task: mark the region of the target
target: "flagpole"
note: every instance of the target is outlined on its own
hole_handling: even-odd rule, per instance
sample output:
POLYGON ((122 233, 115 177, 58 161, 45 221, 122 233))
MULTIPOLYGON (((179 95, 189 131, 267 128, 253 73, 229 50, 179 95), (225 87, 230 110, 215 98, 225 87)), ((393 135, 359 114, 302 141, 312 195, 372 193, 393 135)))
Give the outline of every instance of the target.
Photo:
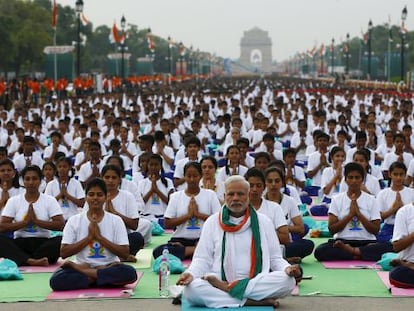
POLYGON ((54 81, 56 85, 57 79, 57 58, 56 41, 56 29, 55 27, 54 34, 54 40, 53 38, 54 42, 54 81))
POLYGON ((390 81, 391 67, 391 39, 389 36, 388 41, 388 51, 387 68, 387 79, 388 83, 390 81))

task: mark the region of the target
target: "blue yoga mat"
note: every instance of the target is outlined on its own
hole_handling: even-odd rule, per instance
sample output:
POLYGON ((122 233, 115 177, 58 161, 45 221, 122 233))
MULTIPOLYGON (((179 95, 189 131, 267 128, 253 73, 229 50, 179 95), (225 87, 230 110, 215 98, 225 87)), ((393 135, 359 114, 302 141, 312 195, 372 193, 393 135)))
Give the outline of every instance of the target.
MULTIPOLYGON (((241 310, 250 311, 272 311, 275 309, 271 306, 244 306, 246 307, 230 308, 225 308, 226 311, 236 310, 241 311, 241 310)), ((191 306, 187 300, 183 297, 182 299, 181 310, 184 311, 188 311, 205 310, 203 311, 212 310, 218 310, 214 308, 201 307, 195 306, 191 306)))

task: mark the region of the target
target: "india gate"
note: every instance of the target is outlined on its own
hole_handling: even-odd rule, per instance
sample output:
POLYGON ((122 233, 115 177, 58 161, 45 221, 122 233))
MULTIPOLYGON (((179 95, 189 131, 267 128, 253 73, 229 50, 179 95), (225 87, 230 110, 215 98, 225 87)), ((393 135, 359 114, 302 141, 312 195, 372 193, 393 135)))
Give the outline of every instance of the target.
POLYGON ((240 63, 253 67, 259 70, 265 71, 269 71, 271 67, 272 63, 272 41, 267 32, 257 27, 255 27, 245 32, 240 42, 241 53, 240 56, 240 63))

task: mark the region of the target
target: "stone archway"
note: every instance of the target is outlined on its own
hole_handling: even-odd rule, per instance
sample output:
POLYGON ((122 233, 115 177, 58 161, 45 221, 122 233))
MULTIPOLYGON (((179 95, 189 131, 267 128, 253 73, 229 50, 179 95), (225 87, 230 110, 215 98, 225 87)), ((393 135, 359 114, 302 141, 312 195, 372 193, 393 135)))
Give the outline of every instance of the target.
POLYGON ((260 29, 257 27, 255 27, 245 32, 240 42, 241 51, 240 60, 239 60, 242 64, 253 67, 262 71, 271 71, 272 61, 272 41, 268 34, 268 32, 260 29))

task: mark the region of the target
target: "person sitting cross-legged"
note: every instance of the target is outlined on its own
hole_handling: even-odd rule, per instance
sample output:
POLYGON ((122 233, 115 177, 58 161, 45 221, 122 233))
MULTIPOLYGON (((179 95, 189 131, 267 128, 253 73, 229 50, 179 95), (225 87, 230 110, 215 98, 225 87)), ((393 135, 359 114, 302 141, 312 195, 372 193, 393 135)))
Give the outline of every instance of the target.
POLYGON ((254 208, 249 205, 249 183, 241 176, 234 175, 228 178, 225 183, 225 204, 221 211, 209 217, 205 223, 190 266, 179 278, 176 284, 185 286, 183 294, 190 304, 215 308, 236 307, 252 305, 260 306, 267 305, 275 307, 279 305, 277 299, 289 295, 302 275, 302 269, 297 265, 290 266, 282 257, 280 247, 274 227, 268 217, 256 212, 254 208))
POLYGON ((97 178, 91 180, 86 187, 86 199, 89 209, 68 219, 64 229, 60 254, 63 259, 75 255, 75 261, 68 260, 53 274, 50 280, 50 287, 55 291, 83 289, 95 286, 99 287, 122 286, 137 281, 137 274, 133 267, 121 263, 119 258, 127 258, 129 254, 129 242, 126 228, 121 217, 104 210, 104 206, 107 200, 107 189, 104 180, 97 178))

